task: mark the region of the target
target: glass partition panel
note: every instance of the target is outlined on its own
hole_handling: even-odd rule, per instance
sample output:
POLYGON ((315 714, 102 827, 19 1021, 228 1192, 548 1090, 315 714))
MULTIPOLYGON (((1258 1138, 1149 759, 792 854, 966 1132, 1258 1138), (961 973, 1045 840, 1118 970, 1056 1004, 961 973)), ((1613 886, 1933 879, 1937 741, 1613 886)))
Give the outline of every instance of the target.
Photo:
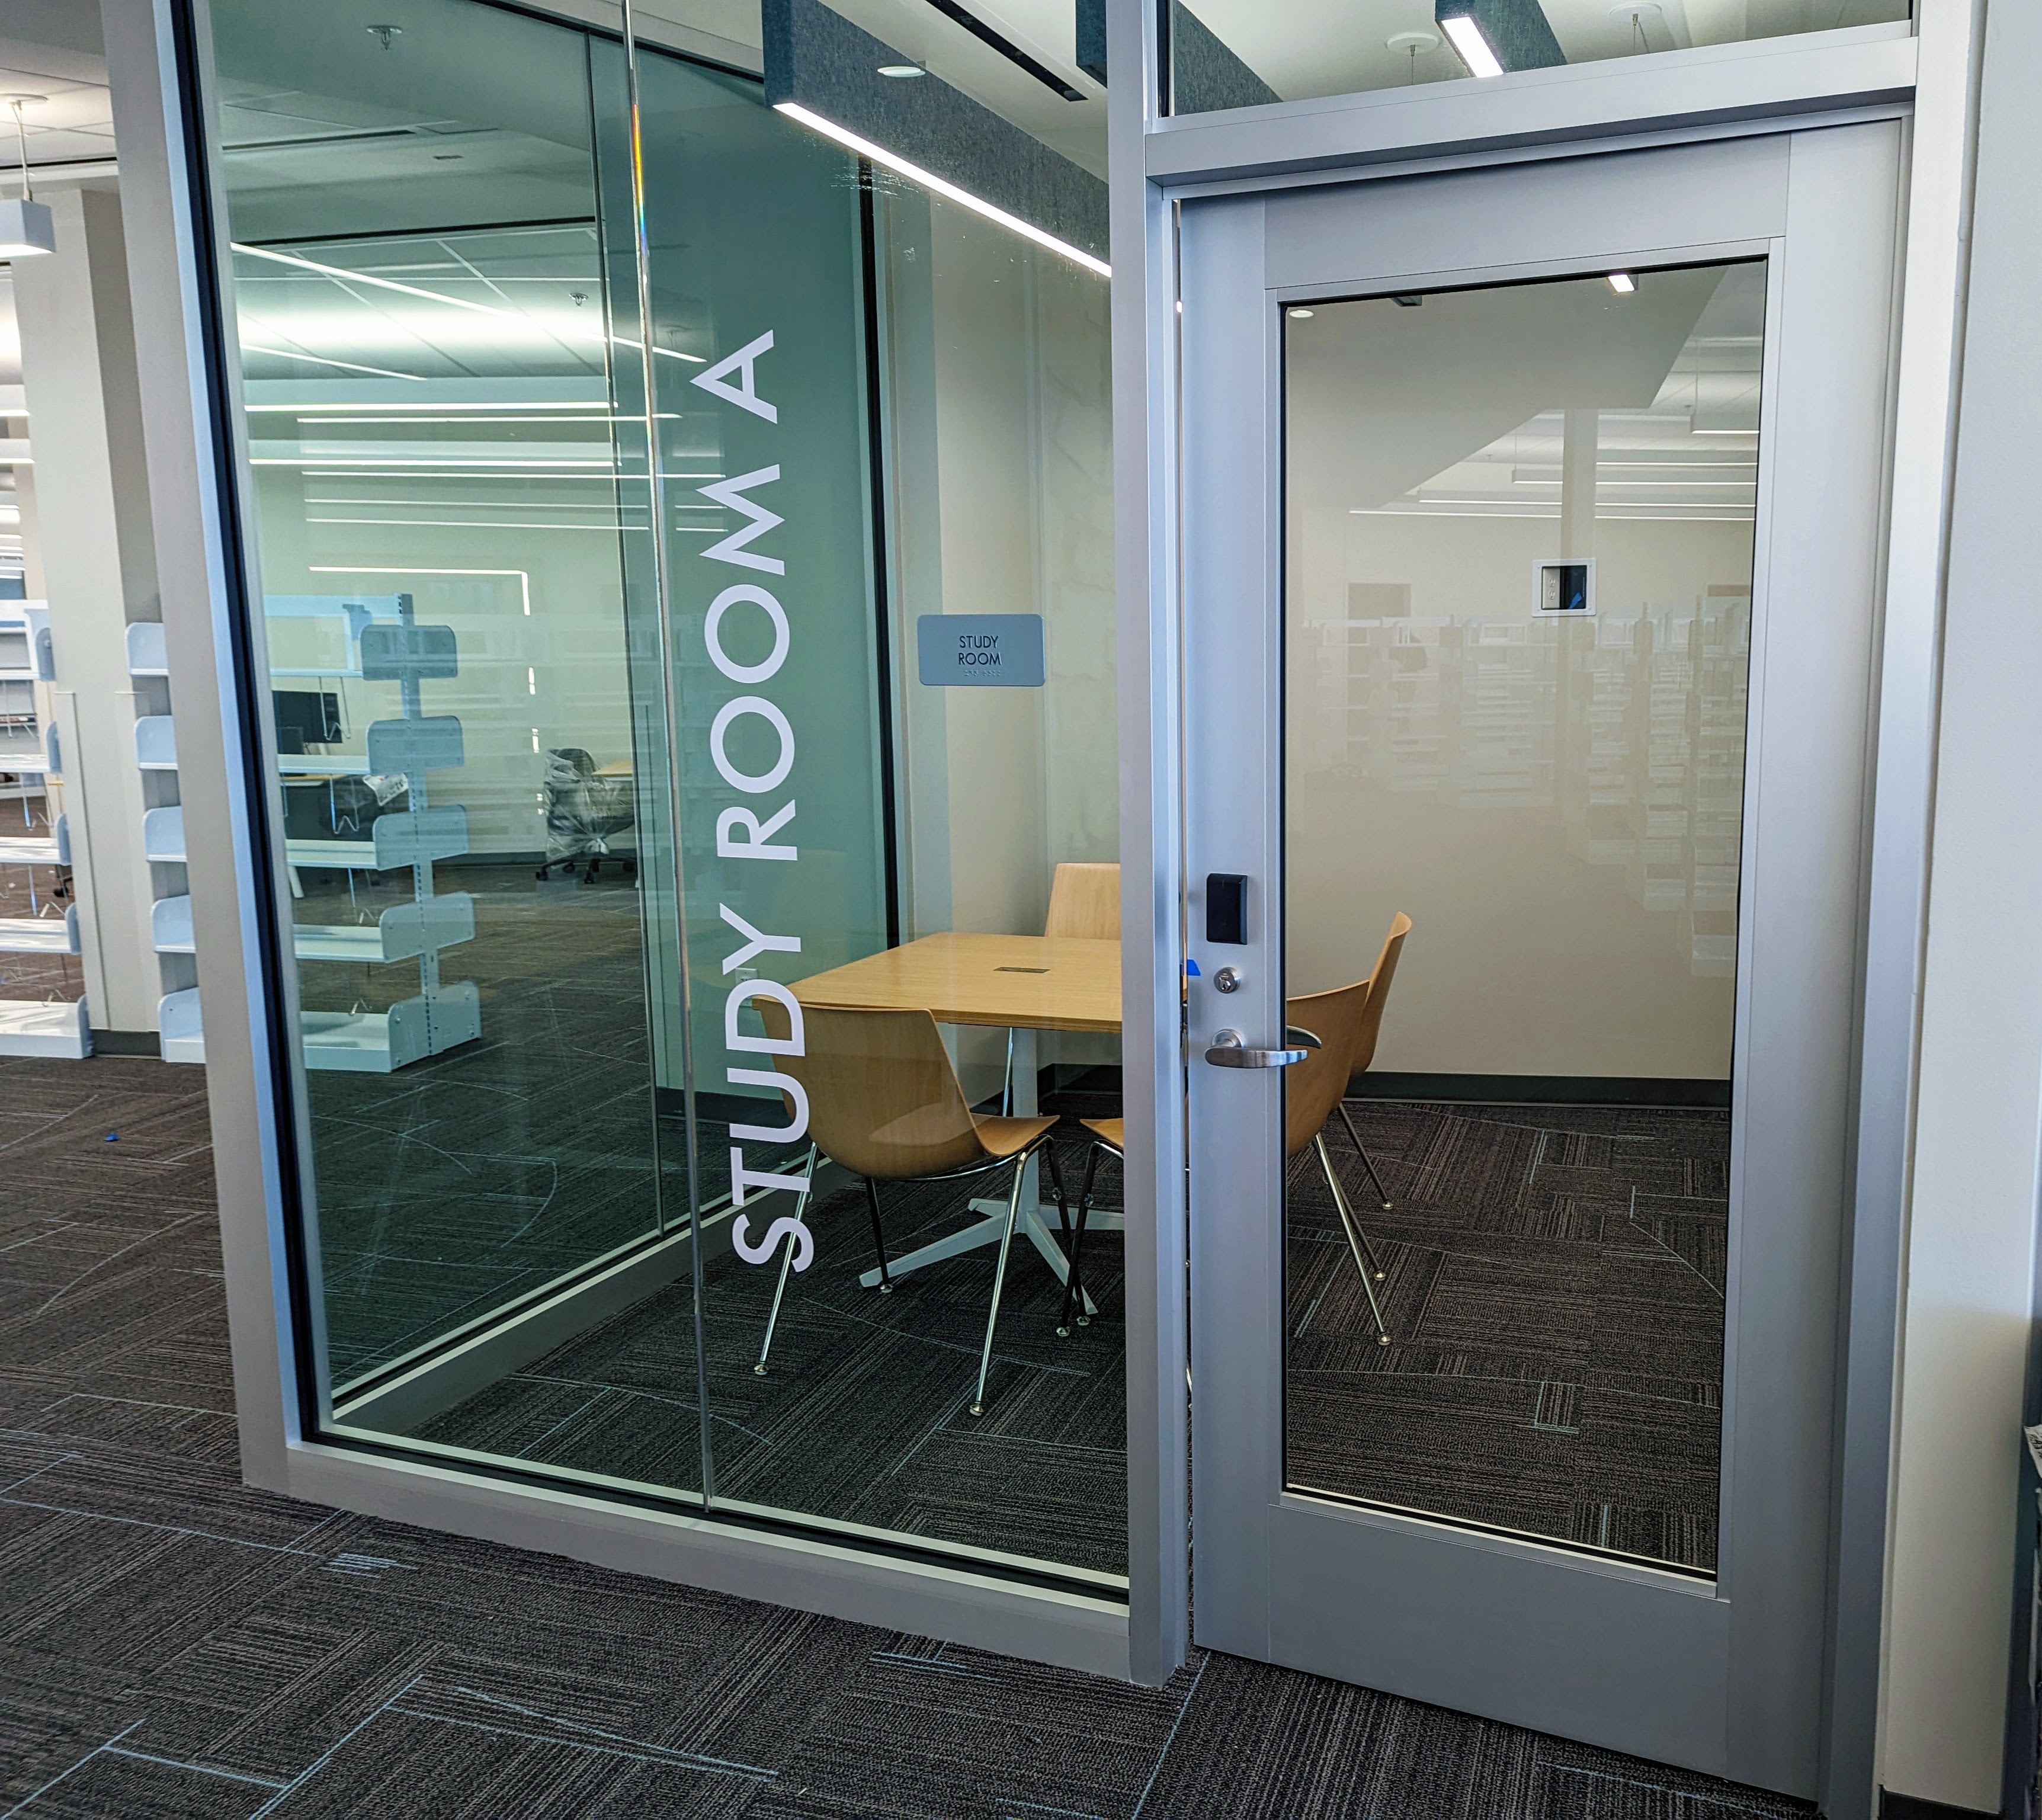
MULTIPOLYGON (((327 1428, 451 1459, 1070 1579, 1109 1592, 1126 1585, 1125 1405, 1119 1199, 1119 900, 1104 183, 1034 134, 1009 62, 931 40, 917 9, 734 6, 696 21, 766 78, 463 0, 420 0, 386 28, 301 0, 215 0, 228 189, 294 928, 315 1201, 304 1213, 327 1428)), ((1080 122, 1061 142, 1096 163, 1080 122)))
POLYGON ((1606 0, 1368 0, 1336 8, 1301 0, 1172 0, 1163 10, 1168 47, 1169 112, 1187 114, 1444 82, 1489 78, 1510 73, 1909 21, 1910 0, 1627 0, 1614 6, 1606 0))
POLYGON ((1293 1488, 1711 1573, 1715 1564, 1744 763, 1766 268, 1750 263, 1294 307, 1285 320, 1287 975, 1287 1018, 1325 1046, 1287 1076, 1286 1474, 1293 1488))
MULTIPOLYGON (((631 514, 618 496, 595 159, 583 36, 495 10, 426 0, 386 29, 310 6, 220 0, 213 10, 235 293, 261 563, 259 648, 267 660, 315 1196, 306 1233, 333 1414, 373 1427, 388 1419, 385 1388, 685 1220, 685 1200, 662 1195, 651 1086, 634 777, 641 755, 619 550, 631 514)), ((159 940, 177 934, 175 878, 156 912, 159 940)))

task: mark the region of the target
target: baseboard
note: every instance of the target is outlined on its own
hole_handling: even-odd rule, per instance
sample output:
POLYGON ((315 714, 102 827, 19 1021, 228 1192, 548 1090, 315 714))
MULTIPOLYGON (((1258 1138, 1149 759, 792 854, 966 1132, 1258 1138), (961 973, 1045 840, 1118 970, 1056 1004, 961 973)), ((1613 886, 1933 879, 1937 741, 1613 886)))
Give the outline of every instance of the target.
POLYGON ((160 1057, 160 1034, 153 1030, 134 1031, 94 1029, 91 1033, 93 1053, 102 1056, 160 1057))
POLYGON ((1999 1820, 1999 1817, 1991 1812, 1932 1801, 1881 1789, 1879 1820, 1999 1820))
POLYGON ((1525 1076, 1390 1072, 1371 1070, 1352 1078, 1348 1098, 1497 1104, 1554 1104, 1727 1110, 1730 1103, 1730 1083, 1726 1080, 1635 1077, 1525 1076))

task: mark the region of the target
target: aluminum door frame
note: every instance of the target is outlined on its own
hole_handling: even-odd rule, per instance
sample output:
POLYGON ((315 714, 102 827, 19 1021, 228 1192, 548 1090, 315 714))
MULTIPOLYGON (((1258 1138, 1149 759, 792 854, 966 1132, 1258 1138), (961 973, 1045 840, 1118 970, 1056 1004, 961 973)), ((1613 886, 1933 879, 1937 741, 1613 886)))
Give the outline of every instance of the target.
POLYGON ((1272 1042, 1281 1024, 1280 918, 1268 913, 1282 870, 1280 308, 1297 300, 1764 254, 1771 262, 1757 522, 1739 973, 1719 1573, 1715 1582, 1281 1490, 1281 1365, 1280 1076, 1189 1068, 1195 1631, 1200 1642, 1805 1796, 1817 1792, 1828 1627, 1836 1359, 1845 1242, 1869 739, 1875 668, 1901 124, 1883 120, 1692 146, 1184 204, 1181 220, 1186 863, 1195 958, 1241 966, 1248 985, 1226 1002, 1194 983, 1187 1010, 1192 1057, 1222 1025, 1272 1042), (1200 883, 1207 871, 1245 872, 1256 881, 1248 946, 1210 957, 1199 941, 1200 883))

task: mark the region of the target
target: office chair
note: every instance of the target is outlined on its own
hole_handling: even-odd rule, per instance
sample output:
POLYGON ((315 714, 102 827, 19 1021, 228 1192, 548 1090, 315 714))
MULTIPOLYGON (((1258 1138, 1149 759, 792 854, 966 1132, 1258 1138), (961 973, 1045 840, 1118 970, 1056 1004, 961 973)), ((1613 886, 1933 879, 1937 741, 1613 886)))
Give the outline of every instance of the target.
MULTIPOLYGON (((925 1010, 832 1010, 803 1008, 805 1054, 781 1057, 780 1065, 806 1092, 812 1143, 806 1180, 793 1217, 804 1222, 819 1153, 863 1179, 883 1294, 892 1292, 878 1184, 881 1181, 959 1181, 1010 1166, 1014 1172, 1007 1219, 1000 1245, 972 1415, 983 1414, 985 1386, 1027 1160, 1039 1153, 1047 1161, 1060 1207, 1067 1218, 1067 1203, 1050 1138, 1057 1117, 979 1117, 968 1104, 933 1017, 925 1010)), ((755 1371, 763 1376, 794 1248, 790 1240, 755 1371)), ((759 1007, 769 1034, 784 1040, 792 1027, 786 1008, 765 1000, 759 1007)))

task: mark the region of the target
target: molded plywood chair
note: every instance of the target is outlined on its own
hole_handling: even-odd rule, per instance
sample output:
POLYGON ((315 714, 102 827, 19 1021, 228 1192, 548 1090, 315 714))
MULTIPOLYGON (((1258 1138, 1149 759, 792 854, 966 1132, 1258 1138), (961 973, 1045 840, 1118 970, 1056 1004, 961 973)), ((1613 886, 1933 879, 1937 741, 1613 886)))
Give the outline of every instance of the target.
POLYGON ((1117 862, 1061 862, 1056 866, 1043 933, 1046 936, 1119 940, 1121 935, 1120 867, 1117 862))
MULTIPOLYGON (((863 1178, 883 1294, 891 1291, 878 1182, 960 1180, 1011 1165, 1014 1173, 1007 1220, 999 1251, 972 1414, 982 1414, 985 1385, 1027 1160, 1039 1151, 1047 1158, 1061 1205, 1065 1197, 1049 1137, 1057 1120, 1052 1115, 1017 1118, 977 1116, 967 1103, 932 1015, 920 1010, 831 1010, 804 1008, 804 1054, 782 1056, 779 1066, 805 1091, 812 1140, 808 1179, 813 1183, 816 1152, 863 1178)), ((790 1241, 755 1371, 763 1375, 796 1243, 790 1241)), ((769 1034, 784 1042, 792 1027, 785 1007, 765 1000, 760 1007, 769 1034)), ((794 1218, 805 1219, 810 1188, 804 1187, 794 1218)))
POLYGON ((1384 1010, 1405 939, 1413 925, 1401 912, 1394 918, 1370 977, 1353 985, 1288 1000, 1286 1021, 1318 1036, 1321 1046, 1286 1073, 1286 1161, 1312 1148, 1317 1155, 1384 1345, 1390 1342, 1374 1286, 1385 1273, 1333 1166, 1323 1129, 1336 1111, 1386 1211, 1393 1206, 1344 1102, 1352 1076, 1367 1070, 1373 1059, 1384 1010))
MULTIPOLYGON (((1317 1042, 1305 1060, 1286 1071, 1286 1165, 1314 1148, 1332 1193, 1383 1344, 1390 1343, 1374 1287, 1386 1274, 1337 1178, 1325 1141, 1324 1126, 1336 1110, 1386 1211, 1393 1205, 1347 1111, 1344 1099, 1352 1076, 1365 1071, 1373 1060, 1384 1009, 1405 939, 1413 926, 1407 915, 1396 914, 1371 976, 1354 985, 1287 1001, 1287 1042, 1294 1030, 1308 1033, 1317 1042)), ((1069 1274, 1059 1333, 1068 1333, 1075 1301, 1079 1325, 1085 1324, 1079 1277, 1082 1246, 1099 1154, 1124 1157, 1124 1121, 1115 1118, 1081 1122, 1093 1138, 1078 1206, 1069 1274)))
MULTIPOLYGON (((1119 941, 1121 933, 1120 868, 1118 862, 1065 862, 1056 866, 1043 932, 1045 936, 1119 941)), ((1012 1110, 1014 1039, 1009 1032, 1002 1103, 1004 1111, 1012 1110)))

